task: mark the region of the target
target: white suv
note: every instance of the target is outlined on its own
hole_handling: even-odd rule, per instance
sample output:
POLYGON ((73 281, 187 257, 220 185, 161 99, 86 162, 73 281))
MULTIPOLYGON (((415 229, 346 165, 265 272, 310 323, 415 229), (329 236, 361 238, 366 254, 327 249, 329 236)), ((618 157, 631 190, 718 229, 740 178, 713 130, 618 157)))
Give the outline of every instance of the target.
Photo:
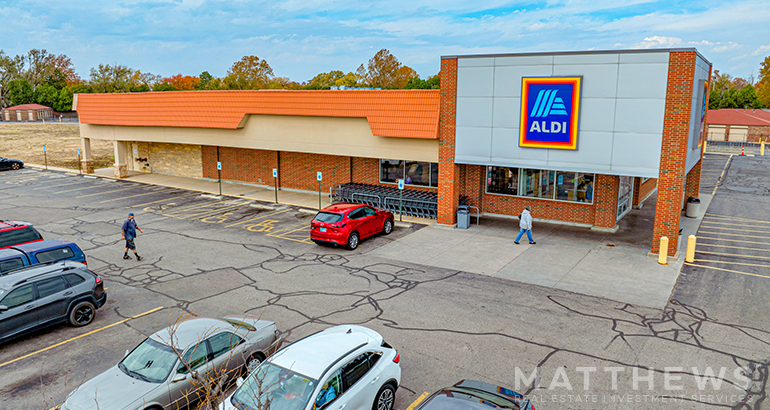
POLYGON ((380 334, 370 329, 355 325, 340 325, 308 336, 282 349, 269 358, 244 381, 238 380, 239 388, 219 406, 221 410, 324 410, 392 410, 395 399, 395 392, 400 383, 401 372, 398 353, 384 341, 380 334))

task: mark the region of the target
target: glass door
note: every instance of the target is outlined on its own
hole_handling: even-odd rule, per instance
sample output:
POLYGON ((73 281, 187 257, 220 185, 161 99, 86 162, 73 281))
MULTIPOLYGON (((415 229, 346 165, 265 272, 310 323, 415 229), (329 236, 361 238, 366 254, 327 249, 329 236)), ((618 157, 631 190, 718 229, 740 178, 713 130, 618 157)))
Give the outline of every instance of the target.
POLYGON ((617 211, 617 219, 618 221, 630 211, 632 207, 633 193, 633 177, 621 176, 619 178, 618 200, 617 211))

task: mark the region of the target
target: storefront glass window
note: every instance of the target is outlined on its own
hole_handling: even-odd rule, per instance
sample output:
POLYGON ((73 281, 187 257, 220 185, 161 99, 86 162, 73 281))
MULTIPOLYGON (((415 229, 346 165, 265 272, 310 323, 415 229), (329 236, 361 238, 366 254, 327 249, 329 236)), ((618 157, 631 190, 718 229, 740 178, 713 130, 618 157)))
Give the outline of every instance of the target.
POLYGON ((543 170, 540 174, 540 189, 539 198, 550 199, 554 199, 556 172, 552 171, 543 170))
POLYGON ((437 163, 431 163, 431 187, 438 187, 439 175, 439 164, 437 163))
POLYGON ((540 185, 540 180, 541 170, 527 169, 522 169, 521 173, 522 177, 522 184, 520 196, 539 197, 540 185))
POLYGON ((392 160, 380 159, 380 182, 389 182, 396 183, 398 179, 404 178, 404 161, 396 160, 392 160))
POLYGON ((578 202, 586 202, 591 203, 593 202, 594 186, 594 174, 588 174, 578 173, 577 178, 576 197, 578 202))
POLYGON ((519 189, 519 168, 495 167, 488 167, 487 182, 487 192, 492 193, 510 195, 518 195, 519 189))
POLYGON ((576 173, 574 172, 556 171, 556 200, 572 201, 576 201, 576 173))
POLYGON ((409 185, 426 186, 430 186, 430 163, 424 162, 406 161, 405 166, 406 173, 405 180, 405 184, 409 185))

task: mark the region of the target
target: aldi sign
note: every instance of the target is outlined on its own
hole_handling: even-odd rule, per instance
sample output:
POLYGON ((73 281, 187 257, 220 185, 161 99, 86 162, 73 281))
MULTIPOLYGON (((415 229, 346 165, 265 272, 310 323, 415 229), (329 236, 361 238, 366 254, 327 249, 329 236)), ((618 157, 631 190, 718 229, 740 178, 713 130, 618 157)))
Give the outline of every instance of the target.
POLYGON ((578 126, 582 80, 582 76, 575 77, 523 77, 522 82, 521 117, 519 147, 562 149, 577 150, 578 126))

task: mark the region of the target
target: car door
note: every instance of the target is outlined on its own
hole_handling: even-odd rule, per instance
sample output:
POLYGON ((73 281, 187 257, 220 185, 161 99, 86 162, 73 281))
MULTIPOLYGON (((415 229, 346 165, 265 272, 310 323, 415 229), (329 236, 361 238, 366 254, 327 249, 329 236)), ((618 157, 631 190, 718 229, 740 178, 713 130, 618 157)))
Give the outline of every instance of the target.
POLYGON ((0 158, 0 170, 5 170, 10 169, 10 162, 5 158, 0 158))
POLYGON ((352 211, 348 214, 348 218, 350 221, 351 228, 349 230, 350 232, 354 231, 358 231, 360 239, 366 236, 366 234, 364 230, 364 226, 362 226, 363 218, 363 208, 359 208, 352 211))
POLYGON ((0 311, 0 334, 4 337, 14 335, 34 327, 38 324, 38 312, 36 308, 34 289, 32 284, 28 284, 19 287, 11 291, 0 301, 0 305, 5 307, 8 310, 0 311))
POLYGON ((348 397, 348 409, 355 410, 366 410, 371 409, 377 392, 381 384, 378 377, 370 374, 370 359, 373 353, 371 352, 362 353, 342 367, 343 384, 345 393, 348 397))
POLYGON ((182 356, 187 364, 189 364, 189 369, 183 363, 179 362, 169 378, 169 404, 166 408, 171 409, 186 408, 187 405, 197 402, 202 396, 201 386, 198 382, 194 380, 190 374, 190 369, 200 373, 207 373, 209 364, 210 352, 208 347, 208 343, 204 340, 189 348, 185 352, 182 356), (183 378, 176 376, 185 376, 183 378))
POLYGON ((370 236, 378 232, 380 228, 377 217, 376 212, 373 208, 367 206, 367 207, 362 208, 363 214, 363 223, 366 227, 366 236, 370 236))
POLYGON ((217 374, 227 373, 227 377, 231 380, 238 375, 239 371, 245 363, 248 352, 243 352, 246 345, 241 337, 231 332, 221 332, 207 339, 211 353, 212 367, 217 374))
POLYGON ((344 385, 342 379, 342 369, 340 368, 330 374, 324 381, 319 392, 316 396, 312 410, 340 410, 348 408, 348 398, 344 390, 344 385))
POLYGON ((67 315, 68 303, 71 298, 67 297, 73 294, 73 289, 68 289, 68 285, 64 279, 60 276, 40 280, 34 283, 37 293, 37 300, 38 322, 42 324, 62 318, 67 315))

